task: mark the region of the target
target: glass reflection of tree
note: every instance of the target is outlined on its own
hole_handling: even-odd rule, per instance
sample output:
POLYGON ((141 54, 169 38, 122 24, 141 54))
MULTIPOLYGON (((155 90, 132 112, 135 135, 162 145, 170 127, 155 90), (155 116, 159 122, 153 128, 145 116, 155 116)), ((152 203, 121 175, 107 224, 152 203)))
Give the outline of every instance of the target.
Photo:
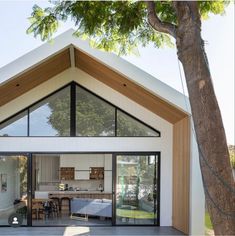
POLYGON ((154 171, 155 165, 153 164, 149 165, 148 162, 148 157, 146 156, 135 156, 137 157, 133 157, 137 163, 135 166, 135 170, 129 173, 137 176, 135 183, 134 191, 135 197, 135 205, 139 207, 140 207, 140 202, 141 200, 145 200, 153 204, 153 195, 154 171))
POLYGON ((120 177, 121 192, 121 197, 119 202, 121 206, 122 205, 124 204, 124 199, 126 194, 125 187, 126 185, 127 187, 127 182, 126 184, 124 179, 125 171, 124 166, 122 163, 120 166, 120 171, 121 179, 120 177))
POLYGON ((148 133, 146 127, 127 115, 122 112, 119 112, 117 119, 118 126, 117 127, 117 132, 118 136, 148 136, 148 133))
MULTIPOLYGON (((76 111, 76 122, 77 136, 115 136, 115 107, 107 103, 94 95, 83 89, 77 86, 77 90, 76 111)), ((48 105, 51 111, 50 115, 48 118, 48 123, 58 132, 57 136, 69 136, 70 132, 70 94, 67 88, 57 94, 58 96, 54 95, 49 98, 48 105)), ((155 135, 155 133, 150 131, 147 127, 120 111, 119 110, 117 120, 117 136, 142 136, 155 135)))
POLYGON ((103 101, 101 99, 78 87, 77 88, 77 102, 76 109, 77 121, 76 119, 77 135, 80 136, 115 136, 115 111, 114 107, 103 101))
POLYGON ((48 123, 58 132, 57 136, 70 136, 70 93, 68 89, 66 88, 67 89, 63 90, 56 95, 60 95, 58 96, 52 96, 49 100, 48 105, 51 111, 50 115, 48 118, 48 123))
POLYGON ((140 199, 142 199, 145 201, 146 201, 152 205, 152 211, 154 210, 153 207, 154 203, 153 200, 154 182, 154 177, 155 179, 154 172, 154 168, 156 168, 155 163, 149 164, 148 163, 148 157, 142 157, 142 161, 140 162, 142 166, 141 167, 141 174, 140 172, 141 179, 140 186, 141 192, 140 199))
POLYGON ((18 159, 18 168, 20 176, 20 196, 22 196, 22 195, 27 193, 27 158, 24 156, 19 156, 18 159))

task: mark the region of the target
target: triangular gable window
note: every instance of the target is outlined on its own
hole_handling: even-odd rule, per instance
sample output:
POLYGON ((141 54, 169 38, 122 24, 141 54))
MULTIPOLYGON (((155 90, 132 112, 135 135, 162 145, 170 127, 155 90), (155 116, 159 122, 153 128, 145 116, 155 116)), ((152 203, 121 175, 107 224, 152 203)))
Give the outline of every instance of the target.
POLYGON ((1 123, 0 126, 0 136, 27 136, 27 117, 28 111, 26 110, 14 116, 6 121, 1 123))
POLYGON ((0 124, 0 136, 63 136, 96 137, 103 136, 134 137, 147 137, 151 136, 156 137, 160 137, 160 132, 147 125, 96 95, 84 88, 74 82, 71 83, 71 84, 57 91, 29 107, 22 112, 1 123, 0 124))
POLYGON ((136 136, 142 137, 147 136, 153 136, 157 137, 160 136, 160 133, 154 130, 136 119, 125 113, 119 110, 117 110, 117 136, 123 137, 121 136, 127 136, 131 137, 136 136))

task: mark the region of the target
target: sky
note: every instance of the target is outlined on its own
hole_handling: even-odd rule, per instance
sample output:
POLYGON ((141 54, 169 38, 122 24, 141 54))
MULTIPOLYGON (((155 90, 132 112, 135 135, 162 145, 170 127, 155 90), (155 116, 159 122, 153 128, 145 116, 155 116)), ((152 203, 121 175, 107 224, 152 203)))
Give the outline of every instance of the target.
MULTIPOLYGON (((234 3, 227 8, 225 16, 216 16, 212 15, 208 21, 203 21, 202 28, 202 36, 206 43, 205 47, 209 62, 210 69, 216 94, 221 111, 228 143, 234 145, 234 130, 234 79, 234 3)), ((26 30, 30 25, 28 19, 32 11, 32 5, 37 4, 42 7, 48 6, 48 1, 26 1, 18 0, 12 1, 10 0, 6 1, 0 0, 0 68, 44 43, 39 38, 35 39, 32 35, 26 35, 26 30)), ((162 81, 181 92, 184 92, 187 96, 187 90, 185 84, 184 74, 181 66, 179 67, 175 48, 169 48, 157 49, 150 46, 148 47, 139 49, 140 56, 126 56, 123 58, 151 74, 162 81), (183 78, 184 89, 183 91, 180 75, 180 70, 183 78)), ((63 23, 55 36, 60 34, 74 26, 72 22, 63 23)))

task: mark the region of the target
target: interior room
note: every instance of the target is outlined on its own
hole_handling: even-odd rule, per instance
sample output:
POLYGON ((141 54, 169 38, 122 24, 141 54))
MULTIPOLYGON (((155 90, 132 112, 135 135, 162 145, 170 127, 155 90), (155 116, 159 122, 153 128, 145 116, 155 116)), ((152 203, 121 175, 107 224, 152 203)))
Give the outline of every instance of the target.
POLYGON ((8 225, 8 220, 9 216, 13 213, 19 213, 22 217, 22 225, 27 225, 27 217, 28 210, 27 191, 28 178, 27 167, 27 157, 22 155, 11 155, 7 156, 3 155, 0 155, 0 225, 8 225))
POLYGON ((112 212, 112 154, 35 154, 33 156, 32 187, 33 191, 32 206, 32 221, 33 225, 57 224, 62 225, 96 225, 111 224, 112 212))
POLYGON ((160 197, 160 153, 156 154, 143 154, 125 153, 121 154, 101 153, 61 153, 51 154, 42 153, 36 154, 13 156, 8 155, 0 157, 0 225, 7 225, 9 216, 13 213, 17 213, 23 218, 23 225, 27 225, 28 221, 32 222, 32 226, 77 225, 97 226, 112 225, 159 225, 160 197))

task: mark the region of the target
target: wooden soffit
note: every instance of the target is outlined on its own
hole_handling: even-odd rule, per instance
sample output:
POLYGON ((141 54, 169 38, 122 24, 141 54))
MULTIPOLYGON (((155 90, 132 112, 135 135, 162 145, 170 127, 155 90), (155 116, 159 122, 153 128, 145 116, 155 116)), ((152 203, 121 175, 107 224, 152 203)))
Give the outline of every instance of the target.
MULTIPOLYGON (((79 50, 74 48, 74 58, 76 67, 84 71, 93 77, 127 97, 151 111, 169 122, 173 124, 183 119, 187 114, 155 95, 118 72, 105 65, 101 62, 87 54, 79 50)), ((0 86, 0 106, 5 104, 25 93, 56 75, 71 67, 71 48, 66 48, 66 49, 40 63, 32 68, 10 79, 0 86)))
POLYGON ((134 101, 139 104, 161 117, 171 123, 174 124, 182 119, 188 115, 186 114, 172 105, 163 100, 127 78, 119 73, 115 71, 83 52, 75 48, 75 66, 80 69, 84 71, 96 79, 100 81, 134 101))
POLYGON ((16 76, 0 86, 0 106, 4 105, 12 100, 25 93, 37 86, 63 71, 71 66, 69 48, 59 53, 46 60, 32 68, 16 76))

